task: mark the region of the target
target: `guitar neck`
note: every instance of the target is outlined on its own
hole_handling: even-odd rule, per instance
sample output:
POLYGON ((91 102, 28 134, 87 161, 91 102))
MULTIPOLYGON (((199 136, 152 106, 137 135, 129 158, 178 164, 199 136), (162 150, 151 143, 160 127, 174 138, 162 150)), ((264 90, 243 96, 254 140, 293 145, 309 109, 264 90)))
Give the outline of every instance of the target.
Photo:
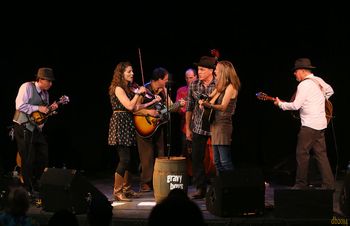
POLYGON ((268 96, 268 95, 262 92, 260 92, 256 94, 256 96, 258 99, 266 101, 266 100, 270 101, 274 101, 277 99, 274 97, 268 96))
MULTIPOLYGON (((61 97, 61 99, 57 101, 56 102, 57 106, 58 105, 64 104, 68 102, 68 97, 64 96, 66 97, 64 98, 61 97)), ((49 114, 53 112, 54 110, 52 108, 52 104, 48 107, 49 111, 47 114, 49 114)))
POLYGON ((276 98, 268 96, 269 97, 265 97, 267 101, 268 100, 273 102, 277 99, 276 98))
POLYGON ((180 101, 175 102, 173 105, 172 104, 169 108, 169 111, 172 112, 177 110, 181 105, 180 101))

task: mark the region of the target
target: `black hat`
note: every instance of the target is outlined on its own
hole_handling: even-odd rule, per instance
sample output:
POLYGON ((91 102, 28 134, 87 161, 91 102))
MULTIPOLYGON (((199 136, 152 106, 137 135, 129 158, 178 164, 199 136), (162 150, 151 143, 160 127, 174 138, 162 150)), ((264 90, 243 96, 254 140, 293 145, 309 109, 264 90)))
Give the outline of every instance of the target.
POLYGON ((312 67, 310 59, 306 58, 300 58, 295 61, 295 65, 292 69, 293 72, 298 69, 312 69, 317 68, 313 66, 312 67))
POLYGON ((216 65, 216 59, 213 57, 205 56, 203 56, 199 59, 201 60, 197 63, 194 63, 195 66, 199 66, 211 69, 215 69, 216 65))
POLYGON ((45 79, 50 81, 54 81, 55 79, 53 74, 53 70, 51 68, 47 68, 43 67, 44 68, 39 68, 36 76, 37 79, 42 78, 40 79, 45 79))

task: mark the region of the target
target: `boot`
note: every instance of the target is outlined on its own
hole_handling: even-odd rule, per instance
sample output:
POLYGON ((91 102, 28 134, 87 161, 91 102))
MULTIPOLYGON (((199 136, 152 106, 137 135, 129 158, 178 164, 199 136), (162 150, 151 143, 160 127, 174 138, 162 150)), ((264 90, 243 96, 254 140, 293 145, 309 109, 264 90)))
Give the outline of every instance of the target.
POLYGON ((116 201, 132 202, 131 201, 131 199, 128 199, 125 195, 123 191, 123 180, 124 180, 122 176, 117 173, 115 173, 114 190, 113 194, 116 201))
POLYGON ((125 171, 124 177, 123 190, 123 191, 126 196, 126 197, 131 198, 138 198, 140 197, 140 193, 136 192, 133 190, 130 182, 131 180, 131 174, 128 173, 128 171, 125 171))

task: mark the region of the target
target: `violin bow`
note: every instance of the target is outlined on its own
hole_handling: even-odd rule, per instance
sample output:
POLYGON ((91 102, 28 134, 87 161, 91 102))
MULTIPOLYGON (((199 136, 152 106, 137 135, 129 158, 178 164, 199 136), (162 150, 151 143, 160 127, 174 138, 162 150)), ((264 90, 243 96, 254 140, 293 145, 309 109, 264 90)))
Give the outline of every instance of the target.
POLYGON ((141 52, 140 48, 138 48, 138 52, 140 64, 140 67, 142 79, 142 84, 144 85, 145 84, 144 77, 143 69, 142 62, 141 52))

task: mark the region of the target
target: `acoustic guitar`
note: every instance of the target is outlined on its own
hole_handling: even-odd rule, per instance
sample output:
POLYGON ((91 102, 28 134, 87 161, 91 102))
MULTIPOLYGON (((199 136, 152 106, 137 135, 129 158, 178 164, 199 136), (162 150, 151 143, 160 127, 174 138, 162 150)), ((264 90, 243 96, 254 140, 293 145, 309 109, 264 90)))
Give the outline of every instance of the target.
MULTIPOLYGON (((333 106, 331 102, 327 99, 325 99, 325 110, 327 122, 327 124, 329 123, 333 116, 333 106)), ((256 92, 256 97, 260 100, 269 101, 273 101, 273 102, 277 99, 274 97, 272 97, 263 92, 258 92, 257 94, 256 92)), ((292 116, 297 119, 300 119, 299 112, 300 111, 292 111, 292 116)))
POLYGON ((158 117, 139 115, 134 114, 134 117, 133 115, 136 131, 138 135, 144 138, 148 138, 152 136, 157 130, 160 126, 168 122, 168 118, 167 115, 168 111, 173 111, 178 108, 180 107, 180 101, 176 102, 167 110, 165 106, 161 109, 159 110, 159 114, 160 113, 158 117))
MULTIPOLYGON (((46 122, 48 117, 57 113, 49 106, 49 112, 47 113, 46 114, 39 111, 35 111, 30 114, 28 118, 30 122, 36 125, 41 125, 46 122)), ((56 102, 58 105, 63 104, 67 104, 69 101, 69 97, 64 95, 57 101, 56 102)))

